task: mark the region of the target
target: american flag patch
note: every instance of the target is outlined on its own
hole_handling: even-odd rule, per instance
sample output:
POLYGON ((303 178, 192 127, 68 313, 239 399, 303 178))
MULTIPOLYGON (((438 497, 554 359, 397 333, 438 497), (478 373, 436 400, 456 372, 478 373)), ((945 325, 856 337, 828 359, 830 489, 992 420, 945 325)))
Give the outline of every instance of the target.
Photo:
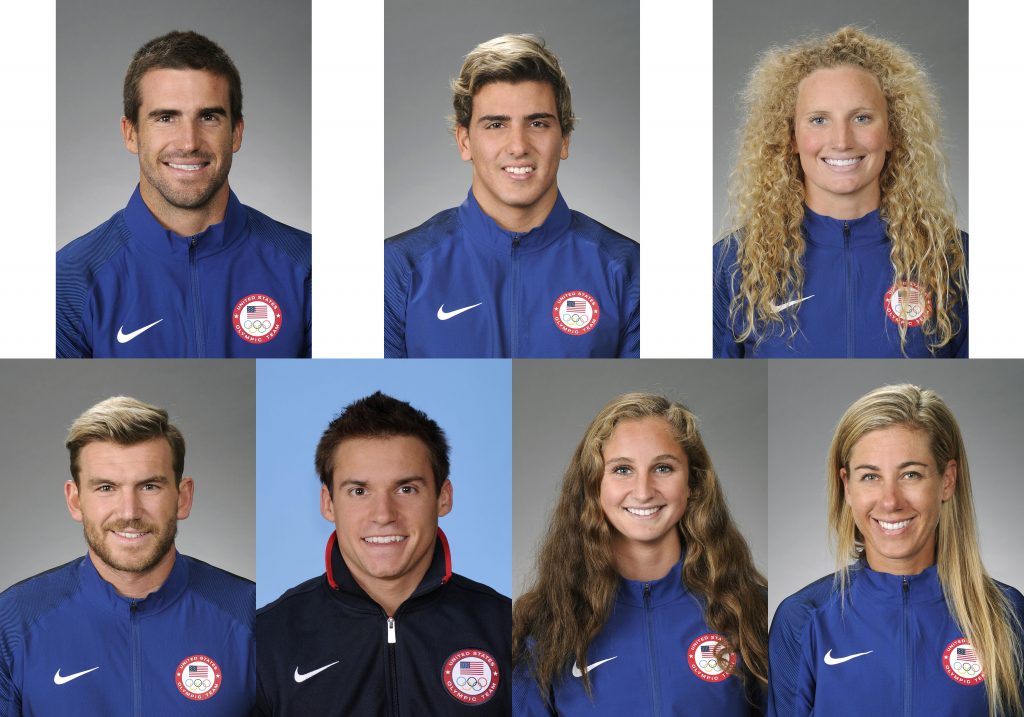
POLYGON ((268 317, 266 304, 255 305, 257 304, 251 304, 246 307, 246 312, 247 318, 253 318, 264 319, 268 317))
POLYGON ((971 648, 956 648, 956 654, 957 658, 964 661, 973 662, 977 662, 975 651, 971 648))
POLYGON ((478 675, 482 676, 484 673, 484 666, 483 662, 465 661, 460 661, 459 665, 461 675, 478 675))
POLYGON ((188 669, 189 675, 193 677, 200 677, 205 678, 209 676, 209 670, 208 666, 204 664, 205 665, 190 665, 188 669))

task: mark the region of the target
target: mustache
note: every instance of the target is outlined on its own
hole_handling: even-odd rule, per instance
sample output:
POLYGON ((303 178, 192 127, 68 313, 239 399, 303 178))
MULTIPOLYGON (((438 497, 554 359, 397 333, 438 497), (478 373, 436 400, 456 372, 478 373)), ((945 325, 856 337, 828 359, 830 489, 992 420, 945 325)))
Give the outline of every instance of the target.
POLYGON ((197 150, 185 153, 179 153, 181 152, 159 155, 159 161, 164 162, 172 162, 179 163, 183 160, 199 160, 205 162, 212 162, 214 155, 210 153, 197 150))
POLYGON ((123 532, 156 532, 153 525, 140 520, 134 519, 126 521, 121 520, 108 522, 103 525, 104 530, 123 532))

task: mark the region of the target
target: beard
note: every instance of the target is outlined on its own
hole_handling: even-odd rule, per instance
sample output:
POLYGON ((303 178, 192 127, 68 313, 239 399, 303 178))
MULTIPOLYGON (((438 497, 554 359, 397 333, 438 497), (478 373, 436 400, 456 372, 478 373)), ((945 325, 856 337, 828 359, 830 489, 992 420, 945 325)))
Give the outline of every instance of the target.
POLYGON ((158 158, 158 167, 144 161, 140 163, 141 170, 147 181, 163 198, 170 205, 179 209, 196 209, 204 207, 226 183, 231 166, 231 154, 229 151, 224 157, 224 162, 218 166, 217 170, 204 184, 182 186, 174 182, 162 174, 163 162, 187 164, 191 161, 201 161, 208 162, 215 158, 212 154, 196 152, 186 156, 167 156, 158 158))
POLYGON ((122 572, 135 573, 146 573, 161 561, 174 546, 176 534, 177 519, 173 515, 165 525, 158 526, 138 520, 124 521, 111 521, 101 527, 83 519, 83 531, 87 543, 94 554, 109 567, 122 572), (151 547, 146 550, 122 550, 120 556, 104 542, 110 530, 121 531, 149 532, 152 536, 151 547))

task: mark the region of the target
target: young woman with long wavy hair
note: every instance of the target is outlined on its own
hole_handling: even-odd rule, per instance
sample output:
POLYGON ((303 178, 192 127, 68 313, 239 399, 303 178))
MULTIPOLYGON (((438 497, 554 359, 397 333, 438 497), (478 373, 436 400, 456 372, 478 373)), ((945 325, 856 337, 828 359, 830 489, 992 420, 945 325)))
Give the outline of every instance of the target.
POLYGON ((966 450, 955 417, 936 392, 907 384, 881 387, 858 399, 843 415, 835 431, 828 457, 828 514, 830 531, 836 546, 837 570, 784 600, 775 614, 770 635, 770 714, 785 717, 886 714, 945 716, 1023 714, 1021 635, 1024 595, 988 576, 981 559, 966 450))
POLYGON ((919 62, 903 47, 847 26, 830 35, 766 52, 754 70, 743 94, 746 116, 730 191, 730 235, 716 243, 714 254, 714 356, 719 357, 967 357, 967 238, 958 227, 954 200, 949 185, 934 91, 919 62))
POLYGON ((513 713, 519 717, 538 715, 662 715, 707 712, 722 716, 761 714, 767 677, 767 583, 754 566, 750 550, 731 519, 716 474, 697 427, 696 417, 683 406, 653 394, 629 393, 610 401, 590 423, 564 476, 559 499, 537 558, 536 581, 513 605, 513 713))

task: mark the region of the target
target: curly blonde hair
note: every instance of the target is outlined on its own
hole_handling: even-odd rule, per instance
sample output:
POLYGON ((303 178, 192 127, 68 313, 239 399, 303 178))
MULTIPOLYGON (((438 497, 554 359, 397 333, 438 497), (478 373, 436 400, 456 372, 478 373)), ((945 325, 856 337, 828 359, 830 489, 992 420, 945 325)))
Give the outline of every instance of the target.
MULTIPOLYGON (((914 57, 900 46, 847 26, 828 36, 768 50, 754 70, 742 96, 746 115, 736 167, 731 176, 730 211, 727 221, 737 241, 737 261, 731 269, 736 292, 729 307, 729 319, 736 342, 773 334, 794 336, 799 329, 795 309, 782 313, 772 306, 790 303, 795 307, 803 296, 805 242, 802 231, 805 198, 804 175, 794 147, 794 114, 801 81, 816 70, 848 66, 864 69, 877 79, 887 103, 889 136, 893 147, 880 174, 881 201, 880 215, 887 225, 894 282, 915 281, 932 296, 932 313, 922 326, 932 351, 948 344, 961 330, 961 322, 953 307, 967 295, 966 255, 947 175, 947 160, 942 148, 936 97, 927 76, 914 57)), ((901 347, 905 345, 907 326, 900 324, 901 347)))
MULTIPOLYGON (((590 423, 563 478, 560 496, 537 558, 536 581, 513 605, 513 665, 526 665, 545 698, 570 660, 586 665, 586 650, 608 622, 620 582, 613 557, 611 528, 600 504, 601 481, 604 471, 603 448, 620 422, 658 416, 667 422, 688 459, 690 496, 678 526, 685 548, 681 579, 690 592, 702 598, 706 623, 727 638, 715 654, 734 652, 741 658, 735 671, 751 693, 767 685, 767 583, 755 566, 748 545, 731 518, 724 495, 697 426, 696 416, 683 406, 653 393, 628 393, 612 399, 590 423)), ((589 695, 591 685, 586 672, 581 678, 589 695)))

